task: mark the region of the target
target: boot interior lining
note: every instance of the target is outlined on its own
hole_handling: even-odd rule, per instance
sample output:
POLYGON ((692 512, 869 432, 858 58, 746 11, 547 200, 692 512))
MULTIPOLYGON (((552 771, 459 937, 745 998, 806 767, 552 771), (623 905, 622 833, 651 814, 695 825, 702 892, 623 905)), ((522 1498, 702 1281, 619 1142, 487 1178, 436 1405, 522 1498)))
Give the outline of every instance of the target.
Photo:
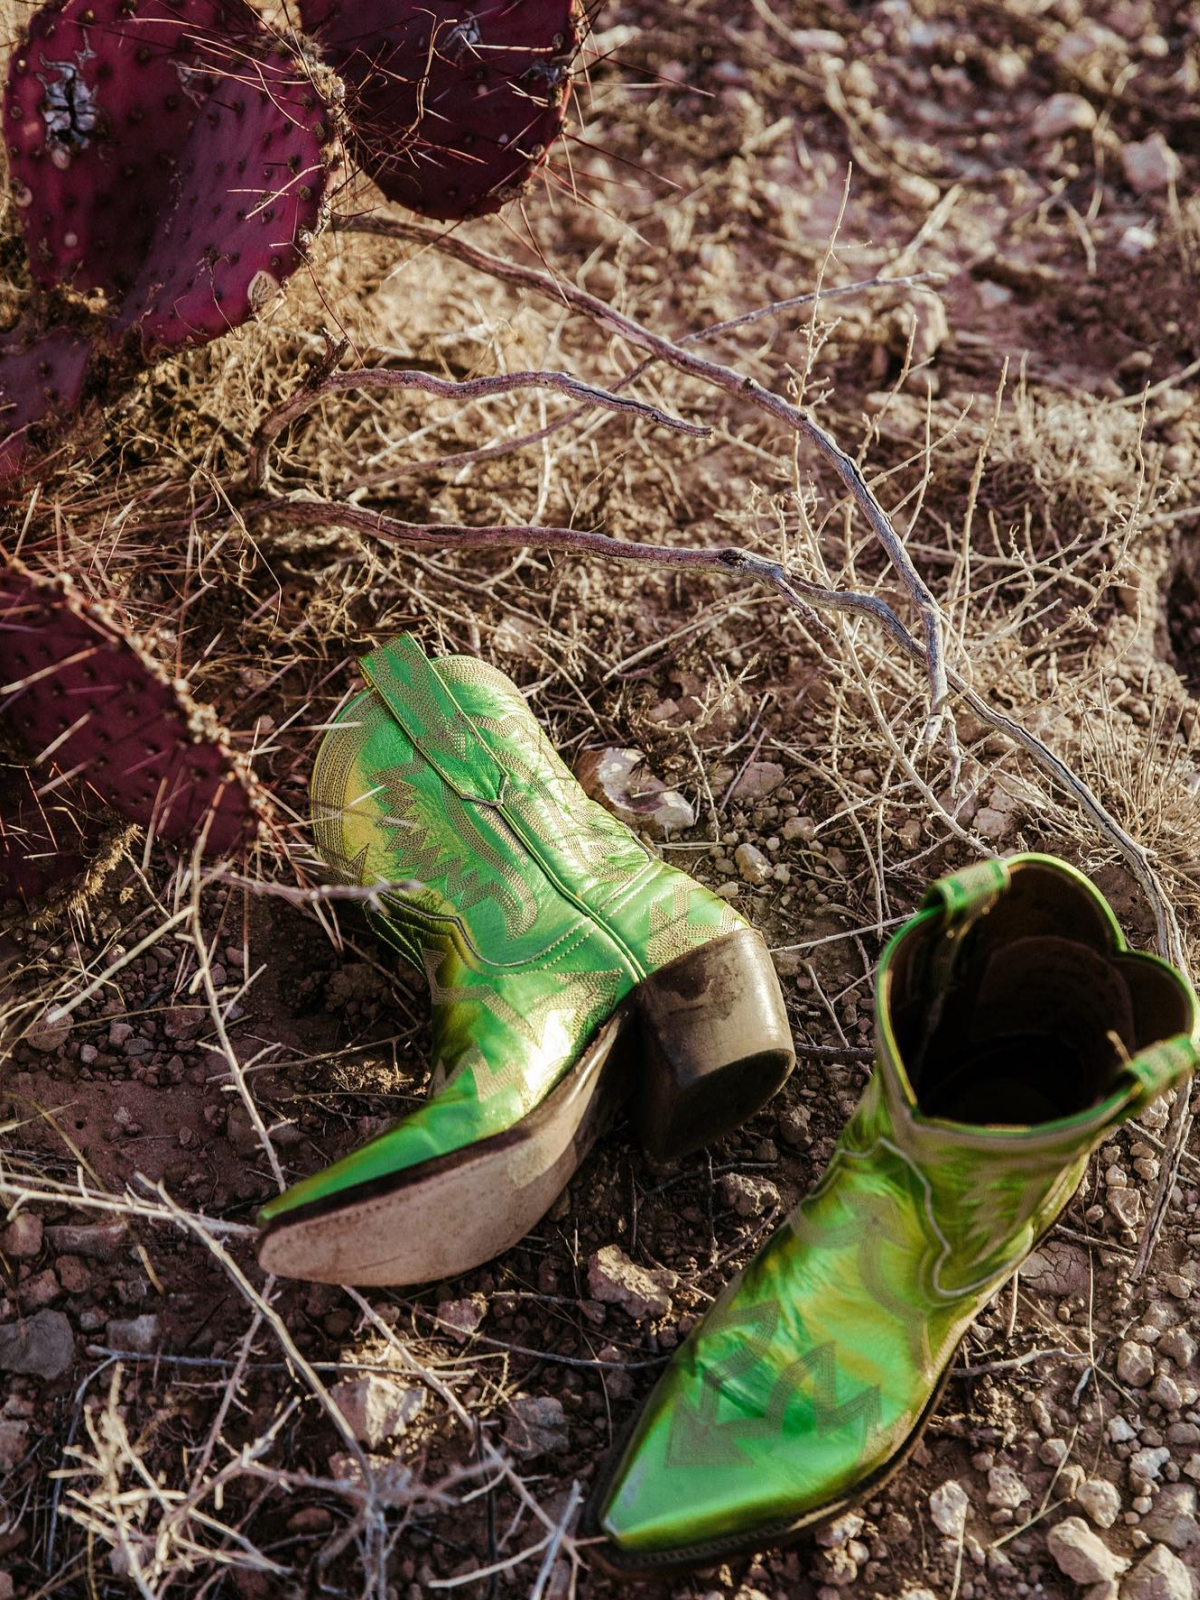
POLYGON ((1189 1028, 1187 1000, 1169 972, 1136 957, 1112 954, 1109 926, 1089 893, 1069 877, 1038 862, 1015 866, 1011 887, 998 904, 952 941, 933 923, 899 952, 892 994, 892 1014, 899 1048, 924 1115, 978 1125, 1029 1126, 1089 1109, 1108 1095, 1126 1060, 1141 1049, 1189 1028))

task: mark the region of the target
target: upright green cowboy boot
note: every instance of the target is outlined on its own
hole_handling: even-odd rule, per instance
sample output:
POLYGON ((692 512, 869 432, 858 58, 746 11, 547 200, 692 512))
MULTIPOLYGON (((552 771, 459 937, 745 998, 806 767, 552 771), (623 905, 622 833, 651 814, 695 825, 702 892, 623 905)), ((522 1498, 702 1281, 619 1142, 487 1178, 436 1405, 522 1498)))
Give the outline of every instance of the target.
POLYGON ((350 883, 392 883, 371 919, 379 934, 428 979, 433 1001, 434 1095, 421 1109, 340 1162, 294 1186, 261 1210, 260 1263, 270 1272, 330 1282, 412 1284, 465 1272, 519 1240, 548 1210, 597 1135, 627 1100, 644 1145, 659 1158, 684 1154, 737 1125, 778 1090, 795 1060, 778 980, 764 941, 726 903, 657 857, 627 827, 589 799, 547 741, 513 681, 478 660, 454 655, 431 663, 408 635, 367 656, 361 667, 370 687, 350 702, 321 746, 311 785, 321 855, 350 883))
POLYGON ((1050 856, 1024 855, 977 865, 932 886, 921 911, 889 943, 879 966, 876 1009, 878 1065, 820 1183, 716 1303, 659 1380, 624 1451, 616 1452, 588 1507, 601 1565, 623 1575, 649 1576, 788 1541, 876 1491, 913 1449, 940 1398, 955 1351, 972 1320, 1050 1228, 1078 1186, 1090 1153, 1113 1129, 1193 1071, 1197 1058, 1197 1004, 1186 978, 1161 960, 1129 953, 1109 906, 1082 875, 1050 856))

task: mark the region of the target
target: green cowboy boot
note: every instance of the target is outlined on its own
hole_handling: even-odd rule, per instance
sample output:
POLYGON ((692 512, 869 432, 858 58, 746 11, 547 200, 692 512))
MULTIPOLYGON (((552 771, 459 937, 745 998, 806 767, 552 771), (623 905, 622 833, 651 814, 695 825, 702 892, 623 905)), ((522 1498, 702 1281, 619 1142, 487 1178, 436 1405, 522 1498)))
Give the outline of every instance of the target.
POLYGON ((623 824, 587 797, 544 736, 514 682, 477 659, 454 655, 431 662, 407 635, 370 654, 361 665, 370 688, 350 702, 321 746, 311 783, 317 842, 326 861, 350 884, 390 883, 370 917, 378 933, 427 978, 433 999, 434 1094, 423 1107, 351 1155, 291 1188, 262 1209, 259 1260, 267 1271, 322 1281, 402 1285, 439 1279, 468 1270, 514 1244, 546 1213, 594 1140, 627 1100, 643 1144, 660 1159, 687 1153, 737 1125, 779 1089, 795 1060, 780 988, 765 942, 727 903, 660 859, 623 824))
POLYGON ((1185 977, 1155 957, 1129 953, 1109 906, 1082 875, 1050 856, 1024 855, 974 866, 937 884, 883 953, 877 981, 877 1068, 818 1185, 723 1295, 674 1358, 592 1496, 588 1516, 602 1566, 625 1576, 652 1576, 779 1544, 837 1516, 876 1490, 906 1460, 938 1402, 957 1347, 973 1319, 1054 1223, 1083 1176, 1089 1154, 1114 1128, 1191 1073, 1198 1057, 1196 1001, 1185 977))

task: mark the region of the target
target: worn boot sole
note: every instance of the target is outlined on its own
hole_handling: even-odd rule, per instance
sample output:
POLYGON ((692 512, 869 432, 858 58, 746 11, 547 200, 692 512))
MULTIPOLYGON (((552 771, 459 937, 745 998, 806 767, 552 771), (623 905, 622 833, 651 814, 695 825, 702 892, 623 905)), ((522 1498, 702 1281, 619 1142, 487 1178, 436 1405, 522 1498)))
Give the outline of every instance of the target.
POLYGON ((287 1212, 267 1227, 259 1242, 259 1264, 270 1273, 324 1282, 402 1286, 460 1275, 512 1246, 541 1220, 597 1139, 629 1100, 637 1133, 650 1153, 661 1160, 682 1156, 741 1124, 783 1085, 795 1061, 787 1018, 771 958, 761 935, 745 927, 679 957, 639 983, 588 1043, 581 1055, 552 1093, 514 1127, 476 1143, 287 1212))

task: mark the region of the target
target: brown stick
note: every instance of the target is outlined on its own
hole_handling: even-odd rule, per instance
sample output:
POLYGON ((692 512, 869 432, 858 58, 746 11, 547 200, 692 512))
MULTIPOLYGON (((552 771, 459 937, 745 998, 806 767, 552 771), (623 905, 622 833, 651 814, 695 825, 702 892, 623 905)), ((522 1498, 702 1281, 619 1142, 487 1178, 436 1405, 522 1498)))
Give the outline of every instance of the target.
POLYGON ((953 723, 946 725, 948 689, 943 623, 937 602, 912 561, 903 542, 854 461, 818 423, 799 408, 735 369, 705 358, 652 331, 583 290, 538 271, 484 252, 456 237, 396 218, 366 215, 334 218, 332 226, 339 231, 358 231, 430 246, 490 276, 528 289, 586 315, 685 374, 753 404, 813 443, 832 465, 868 519, 908 591, 921 618, 925 642, 923 654, 930 684, 931 706, 923 737, 928 746, 944 731, 955 769, 959 760, 953 723))

